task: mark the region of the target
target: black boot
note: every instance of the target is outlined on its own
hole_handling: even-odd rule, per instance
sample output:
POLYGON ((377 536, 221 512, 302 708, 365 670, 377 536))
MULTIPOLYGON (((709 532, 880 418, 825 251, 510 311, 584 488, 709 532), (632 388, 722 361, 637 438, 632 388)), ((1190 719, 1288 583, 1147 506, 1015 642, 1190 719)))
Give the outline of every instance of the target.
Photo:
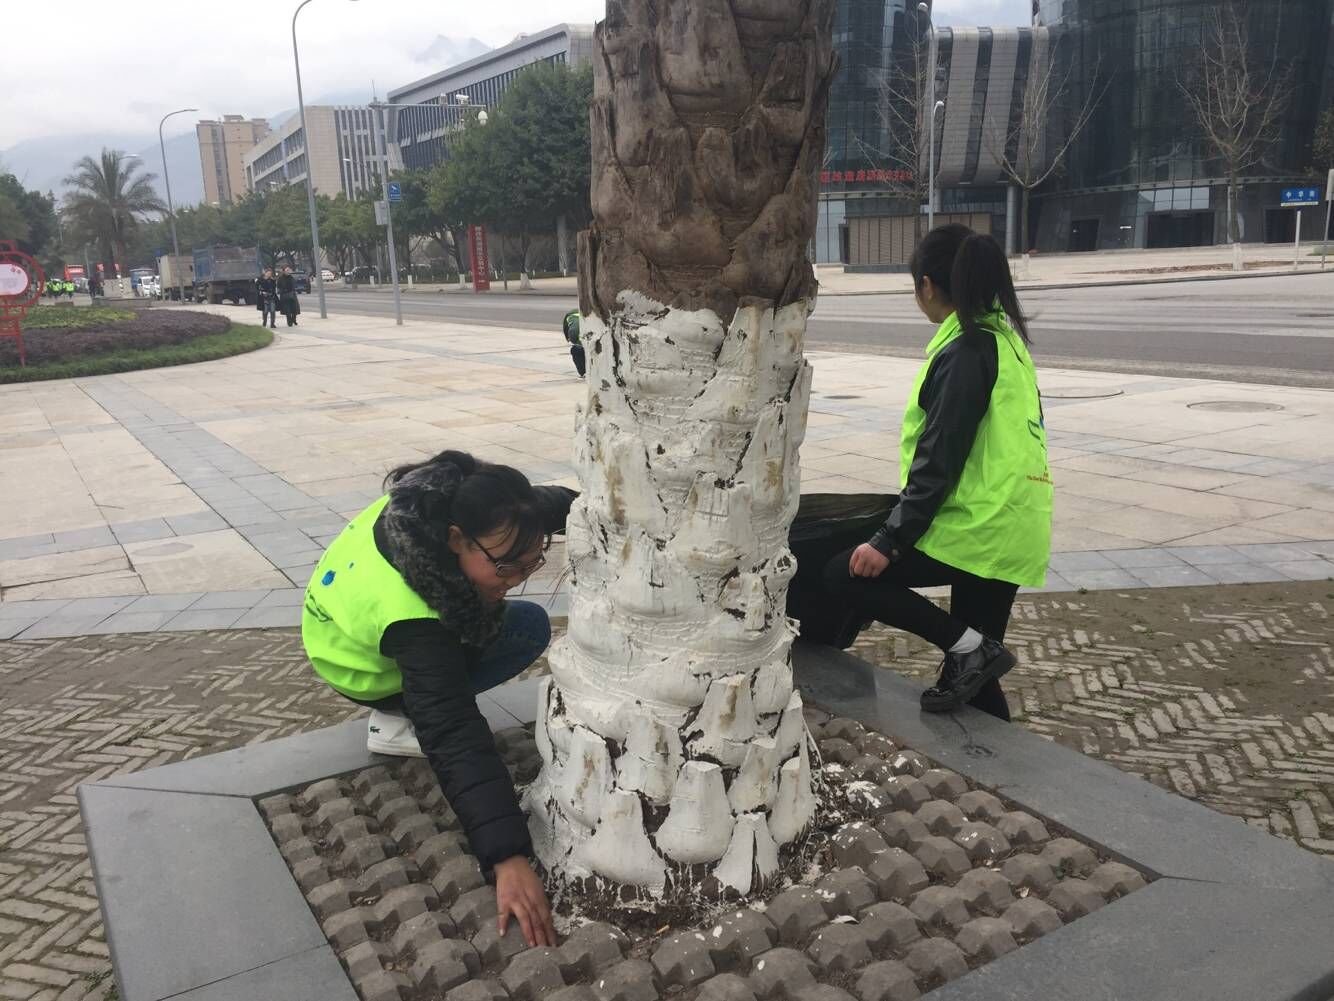
POLYGON ((922 693, 920 702, 922 710, 930 712, 949 712, 972 700, 989 681, 1000 678, 1015 666, 1016 658, 1005 646, 988 638, 983 638, 981 644, 973 651, 963 654, 946 653, 937 683, 922 693))

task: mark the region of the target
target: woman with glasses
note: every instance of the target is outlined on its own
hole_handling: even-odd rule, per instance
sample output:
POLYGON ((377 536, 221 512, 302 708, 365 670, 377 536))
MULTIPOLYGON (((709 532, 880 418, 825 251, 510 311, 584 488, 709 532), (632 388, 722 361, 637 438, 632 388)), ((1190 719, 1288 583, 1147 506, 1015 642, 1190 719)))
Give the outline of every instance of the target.
POLYGON ((398 467, 386 477, 387 493, 354 518, 324 553, 307 588, 302 620, 303 643, 316 673, 338 693, 371 709, 367 747, 376 753, 427 758, 485 873, 495 881, 501 932, 513 915, 530 945, 556 945, 549 907, 541 883, 528 862, 532 844, 516 792, 474 696, 513 678, 543 654, 550 639, 550 623, 541 605, 506 598, 508 592, 543 567, 552 532, 563 532, 574 492, 564 488, 533 486, 518 469, 484 462, 464 452, 446 451, 425 462, 398 467))

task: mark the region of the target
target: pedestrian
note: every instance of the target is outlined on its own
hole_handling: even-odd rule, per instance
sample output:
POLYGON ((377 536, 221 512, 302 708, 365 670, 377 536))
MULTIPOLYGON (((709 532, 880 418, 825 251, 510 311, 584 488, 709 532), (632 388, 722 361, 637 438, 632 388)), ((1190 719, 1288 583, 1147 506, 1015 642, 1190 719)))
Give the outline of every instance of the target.
POLYGON ((256 280, 257 300, 257 305, 262 314, 261 325, 276 329, 276 319, 278 303, 277 288, 272 269, 265 268, 260 278, 256 280))
POLYGON ((586 355, 580 339, 581 323, 581 318, 578 310, 571 310, 565 316, 563 322, 563 336, 570 345, 570 355, 579 376, 584 377, 586 369, 586 355))
POLYGON ((920 696, 923 710, 943 713, 966 703, 1008 721, 1008 703, 998 680, 1017 662, 1003 642, 1017 587, 1043 585, 1049 557, 1053 489, 1047 462, 1045 426, 1026 325, 1004 253, 994 239, 953 223, 930 231, 912 255, 910 266, 918 307, 937 327, 909 398, 902 424, 900 455, 901 495, 881 528, 867 541, 832 558, 824 568, 825 586, 857 609, 866 621, 873 619, 920 636, 940 648, 944 656, 936 682, 920 696), (913 589, 950 585, 950 611, 946 611, 913 589))
POLYGON ((285 265, 280 276, 276 279, 276 290, 279 301, 279 305, 289 327, 298 325, 296 318, 301 312, 299 300, 295 288, 295 282, 290 265, 285 265))
POLYGON ((530 945, 556 945, 549 906, 540 881, 527 861, 533 847, 517 794, 474 696, 514 677, 541 656, 550 639, 549 619, 540 604, 506 599, 506 593, 544 565, 552 532, 563 532, 574 492, 561 487, 535 487, 515 468, 483 462, 464 452, 444 451, 427 461, 398 467, 386 477, 387 493, 354 518, 324 553, 307 588, 302 619, 302 639, 315 672, 341 695, 370 708, 367 747, 374 753, 427 758, 484 872, 495 882, 501 934, 513 915, 530 945))

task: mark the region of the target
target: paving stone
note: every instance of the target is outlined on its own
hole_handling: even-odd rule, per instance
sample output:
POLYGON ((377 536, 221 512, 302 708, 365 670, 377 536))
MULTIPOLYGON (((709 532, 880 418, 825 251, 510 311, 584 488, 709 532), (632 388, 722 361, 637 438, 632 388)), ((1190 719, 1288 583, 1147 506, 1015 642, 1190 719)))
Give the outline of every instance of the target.
POLYGON ((342 952, 360 943, 374 938, 379 929, 379 925, 370 909, 365 907, 356 907, 335 914, 320 924, 326 936, 337 951, 342 952))
POLYGON ((737 968, 748 969, 752 958, 768 950, 778 943, 778 930, 767 915, 749 908, 744 908, 722 916, 706 935, 715 966, 719 971, 737 968))
POLYGON ((879 822, 877 828, 890 846, 911 850, 931 835, 925 825, 912 814, 902 809, 889 814, 879 822))
POLYGON ((962 811, 952 803, 943 800, 933 799, 923 804, 913 815, 934 835, 952 836, 968 821, 962 811))
POLYGON ((882 954, 890 950, 901 951, 922 937, 917 917, 905 906, 892 902, 882 902, 865 909, 859 916, 861 927, 866 933, 868 944, 874 953, 882 954))
POLYGON ((856 760, 859 755, 857 748, 847 740, 835 738, 821 740, 818 745, 822 759, 827 763, 832 762, 845 766, 850 766, 856 760))
POLYGON ((1099 864, 1096 855, 1092 848, 1071 838, 1058 838, 1048 843, 1041 852, 1041 857, 1051 865, 1058 875, 1082 875, 1091 871, 1099 864))
POLYGON ((882 816, 893 808, 892 800, 875 782, 864 779, 857 779, 846 784, 841 791, 850 808, 859 816, 869 818, 882 816))
POLYGON ((364 872, 372 866, 396 854, 396 845, 382 834, 373 834, 350 841, 338 855, 339 865, 357 873, 364 872))
POLYGON ((389 836, 402 850, 414 850, 426 841, 437 834, 439 830, 434 819, 426 814, 418 813, 401 820, 390 829, 389 836))
POLYGON ((1001 872, 1014 889, 1026 888, 1044 895, 1056 882, 1055 871, 1047 862, 1038 856, 1029 854, 1014 855, 1002 863, 1001 872))
POLYGON ((498 980, 487 978, 485 979, 474 979, 447 992, 445 996, 445 1001, 508 1001, 508 993, 498 980))
POLYGON ((777 930, 781 942, 788 945, 799 945, 805 942, 815 930, 828 921, 828 915, 819 896, 809 887, 793 887, 778 894, 769 901, 765 913, 777 930))
POLYGON ((656 1001, 660 997, 657 974, 650 962, 640 959, 630 959, 621 962, 607 969, 593 983, 593 989, 601 1001, 656 1001))
POLYGON ((1061 917, 1055 909, 1040 899, 1031 896, 1017 901, 1008 908, 1002 916, 1009 925, 1016 937, 1022 940, 1032 940, 1063 926, 1061 917))
POLYGON ((374 804, 369 803, 369 795, 372 789, 381 784, 393 781, 392 775, 384 765, 377 765, 362 770, 351 777, 352 788, 366 800, 373 810, 374 804))
POLYGON ((929 873, 946 882, 954 882, 971 868, 971 864, 965 851, 949 839, 937 836, 931 836, 922 840, 913 851, 913 855, 929 873))
POLYGON ((863 1001, 913 1001, 921 997, 913 971, 903 963, 895 960, 884 960, 868 966, 861 974, 856 982, 855 993, 863 1001))
POLYGON ((463 932, 468 935, 473 935, 490 919, 495 918, 498 913, 496 903, 495 892, 490 886, 484 886, 463 894, 449 909, 449 914, 463 932))
POLYGON ((967 782, 957 773, 947 769, 937 768, 932 768, 923 773, 920 777, 931 793, 934 798, 951 801, 955 800, 969 791, 967 782))
POLYGON ((961 928, 953 940, 968 957, 988 961, 1019 948, 1011 929, 1009 923, 1002 919, 993 917, 980 917, 970 921, 961 928))
POLYGON ((862 753, 872 755, 886 760, 898 750, 898 746, 890 739, 882 734, 872 731, 866 733, 854 742, 857 747, 862 753))
POLYGON ((816 984, 815 986, 804 988, 794 994, 794 1001, 857 1001, 849 992, 831 984, 816 984))
POLYGON ((312 858, 291 864, 291 870, 294 878, 304 893, 308 893, 314 888, 329 882, 331 877, 322 859, 312 858))
POLYGON ((412 853, 422 871, 429 877, 433 877, 437 872, 457 856, 467 854, 467 845, 465 837, 457 831, 443 831, 421 843, 412 853))
POLYGON ((395 888, 386 893, 374 907, 374 913, 381 922, 389 922, 400 923, 419 914, 438 909, 440 904, 439 898, 431 886, 420 884, 411 884, 395 888))
POLYGON ((1011 904, 1015 898, 1009 881, 1001 872, 987 868, 976 868, 965 874, 954 887, 963 896, 971 912, 998 914, 1011 904))
POLYGON ((409 918, 401 923, 394 932, 391 940, 396 952, 420 951, 433 942, 455 937, 458 933, 457 926, 447 914, 437 911, 429 911, 409 918))
POLYGON ((840 739, 854 744, 867 734, 866 726, 856 720, 845 717, 837 717, 825 723, 824 734, 826 738, 840 739))
POLYGON ((281 846, 305 837, 304 825, 302 819, 299 815, 288 813, 273 818, 270 822, 270 830, 276 842, 281 846))
POLYGON ((372 807, 381 826, 385 830, 390 830, 404 819, 422 814, 422 807, 414 797, 404 794, 396 797, 383 799, 377 797, 379 805, 372 807))
POLYGON ((901 749, 888 760, 897 775, 909 774, 920 777, 931 768, 929 761, 917 752, 909 749, 901 749))
POLYGON ((346 797, 341 797, 336 799, 328 800, 320 805, 313 818, 314 823, 320 826, 331 826, 345 820, 351 819, 357 815, 356 805, 354 801, 346 797))
POLYGON ((715 975, 716 971, 708 946, 707 937, 702 933, 694 930, 680 932, 663 939, 652 955, 652 963, 665 984, 671 986, 690 987, 715 975))
MULTIPOLYGON (((487 968, 502 966, 511 958, 523 952, 529 948, 524 938, 519 923, 513 919, 508 922, 503 936, 498 929, 498 924, 493 915, 472 937, 471 942, 487 968)), ((491 892, 494 910, 494 891, 491 892)))
POLYGON ((512 957, 500 976, 500 981, 512 997, 527 1001, 533 1001, 541 995, 559 989, 565 985, 560 966, 561 958, 557 949, 536 946, 512 957))
POLYGON ((921 977, 929 980, 947 982, 965 974, 968 970, 967 961, 962 951, 952 941, 942 938, 926 938, 910 947, 904 958, 906 965, 921 977))
POLYGON ((311 839, 303 837, 295 840, 285 842, 279 846, 281 855, 289 865, 294 865, 300 862, 319 858, 319 852, 315 844, 311 839))
POLYGON ((307 893, 307 900, 317 918, 322 921, 336 914, 350 909, 353 905, 352 899, 357 889, 355 884, 349 880, 337 879, 314 888, 307 893))
POLYGON ((436 870, 430 880, 444 906, 450 906, 464 894, 485 885, 485 881, 475 857, 468 855, 456 855, 445 860, 436 870))
POLYGON ((588 985, 578 984, 558 989, 551 992, 545 996, 545 1001, 597 1001, 598 997, 588 985))
POLYGON ((953 840, 964 849, 974 863, 983 863, 1005 858, 1011 851, 1011 845, 1004 835, 989 823, 978 821, 971 821, 966 823, 954 833, 953 840))
POLYGON ((896 776, 887 761, 880 757, 862 752, 857 759, 853 761, 849 767, 855 777, 864 780, 877 784, 883 783, 896 776))
POLYGON ((370 866, 357 881, 361 893, 383 896, 392 890, 420 881, 422 877, 419 868, 411 859, 392 858, 370 866))
POLYGON ((300 794, 299 799, 306 808, 315 808, 331 800, 343 798, 345 794, 338 779, 326 779, 312 784, 304 788, 300 794))
POLYGON ((370 818, 359 816, 353 816, 332 824, 328 829, 327 838, 336 848, 343 849, 350 843, 356 840, 379 834, 378 829, 372 826, 375 822, 370 818))
POLYGON ((354 946, 342 953, 340 957, 350 977, 355 981, 362 979, 383 968, 394 959, 393 951, 383 943, 372 941, 367 941, 354 946))
POLYGON ((875 883, 880 900, 905 900, 928 885, 928 876, 921 862, 903 848, 889 848, 878 856, 866 870, 868 877, 875 883))
POLYGON ((592 978, 605 969, 621 961, 631 944, 630 940, 623 932, 609 924, 597 922, 581 926, 572 932, 560 949, 563 966, 568 978, 575 970, 582 976, 592 978))
POLYGON ((416 951, 411 973, 417 984, 429 991, 444 993, 466 982, 481 971, 481 959, 475 948, 469 943, 456 940, 441 939, 428 943, 416 951))
POLYGON ((889 846, 881 834, 865 822, 859 821, 845 825, 837 831, 831 840, 832 850, 836 864, 841 867, 858 866, 865 870, 872 864, 878 855, 887 850, 889 846))
POLYGON ((1049 840, 1050 836, 1046 827, 1039 819, 1023 811, 1011 811, 1004 814, 993 824, 1015 847, 1027 847, 1039 845, 1049 840))
POLYGON ((355 982, 362 1001, 402 1001, 413 994, 413 984, 406 974, 395 971, 380 970, 371 973, 355 982))
POLYGON ((831 973, 847 972, 870 963, 873 959, 865 930, 853 923, 831 923, 818 930, 806 947, 806 952, 825 970, 831 973))
POLYGON ((260 799, 257 803, 258 808, 267 821, 271 821, 277 817, 294 812, 298 802, 295 796, 288 794, 281 794, 260 799))
POLYGON ((983 790, 971 790, 958 798, 956 804, 970 820, 979 820, 994 824, 1007 812, 1007 808, 1001 800, 992 794, 983 790))
POLYGON ((946 886, 930 886, 916 895, 909 906, 910 911, 924 924, 940 929, 956 931, 970 920, 970 915, 964 895, 955 888, 946 886))
POLYGON ((839 869, 817 880, 813 888, 823 904, 826 912, 831 918, 840 915, 851 915, 876 902, 878 898, 876 884, 859 868, 839 869))
POLYGON ((1060 913, 1064 919, 1068 921, 1089 914, 1105 905, 1106 901, 1096 886, 1082 879, 1072 877, 1059 881, 1046 895, 1046 901, 1060 913))
POLYGON ((1111 861, 1098 865, 1087 877, 1087 882, 1093 886, 1106 898, 1115 899, 1146 885, 1146 880, 1138 871, 1122 863, 1111 861))
POLYGON ((365 803, 372 811, 377 812, 386 804, 406 796, 406 791, 400 782, 395 779, 381 766, 369 770, 361 776, 355 784, 365 803), (375 772, 376 782, 361 782, 361 778, 375 772))
POLYGON ((722 973, 711 978, 702 984, 696 997, 698 1001, 755 1001, 755 995, 746 979, 734 973, 722 973))
POLYGON ((803 953, 790 948, 780 947, 770 950, 755 959, 749 978, 749 982, 757 997, 765 999, 781 995, 791 996, 796 992, 815 983, 816 964, 803 953))
POLYGON ((898 775, 881 785, 884 791, 890 798, 896 809, 914 812, 931 799, 930 792, 921 780, 911 775, 898 775))

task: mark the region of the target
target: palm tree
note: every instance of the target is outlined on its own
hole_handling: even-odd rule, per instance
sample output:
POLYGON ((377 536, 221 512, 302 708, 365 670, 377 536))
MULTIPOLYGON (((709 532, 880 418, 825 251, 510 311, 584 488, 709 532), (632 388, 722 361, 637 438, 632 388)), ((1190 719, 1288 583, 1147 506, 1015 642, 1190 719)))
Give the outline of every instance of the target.
POLYGON ((689 889, 746 895, 773 881, 780 849, 800 839, 814 817, 813 753, 790 668, 794 626, 784 613, 787 584, 796 569, 786 538, 798 501, 798 448, 803 437, 811 376, 801 345, 817 286, 806 252, 815 229, 819 168, 825 148, 825 110, 833 72, 832 33, 835 0, 697 0, 675 4, 608 0, 607 17, 596 30, 591 120, 593 225, 579 237, 580 309, 589 367, 573 445, 582 488, 566 526, 571 572, 569 629, 550 652, 552 677, 543 684, 536 732, 544 770, 526 794, 537 853, 558 881, 598 880, 658 897, 689 889))
POLYGON ((141 165, 127 164, 130 157, 122 151, 103 149, 99 160, 87 155, 74 164, 73 173, 63 180, 72 190, 65 196, 63 212, 85 236, 97 243, 104 261, 111 260, 118 271, 125 262, 127 241, 138 227, 142 214, 166 212, 153 186, 155 175, 142 170, 141 165))

